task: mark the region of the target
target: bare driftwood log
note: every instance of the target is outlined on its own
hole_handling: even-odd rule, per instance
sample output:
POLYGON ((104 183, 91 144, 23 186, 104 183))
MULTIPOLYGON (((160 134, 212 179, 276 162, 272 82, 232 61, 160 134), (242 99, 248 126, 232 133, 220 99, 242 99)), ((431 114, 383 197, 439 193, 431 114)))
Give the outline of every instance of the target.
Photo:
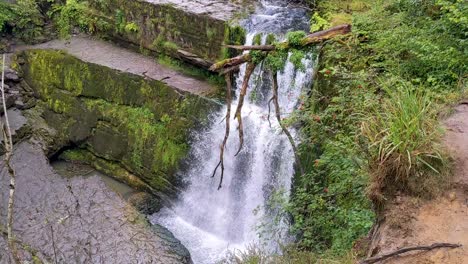
POLYGON ((374 257, 366 259, 358 263, 361 264, 371 264, 402 254, 411 251, 429 251, 438 248, 457 248, 462 246, 461 244, 443 243, 435 243, 429 246, 416 246, 403 248, 389 253, 374 257))

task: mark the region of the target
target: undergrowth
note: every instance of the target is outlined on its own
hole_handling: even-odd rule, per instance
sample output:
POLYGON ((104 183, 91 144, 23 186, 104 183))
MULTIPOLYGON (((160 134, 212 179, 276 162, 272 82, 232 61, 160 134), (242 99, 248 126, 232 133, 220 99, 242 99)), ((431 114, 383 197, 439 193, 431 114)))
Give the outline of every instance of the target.
POLYGON ((408 84, 401 84, 393 89, 387 86, 385 90, 387 96, 379 107, 374 109, 371 116, 363 123, 362 130, 363 134, 369 141, 369 147, 371 158, 369 169, 371 177, 370 184, 368 188, 369 197, 376 203, 383 203, 385 199, 385 193, 390 193, 396 190, 423 197, 430 197, 439 191, 447 184, 448 163, 447 156, 439 142, 442 132, 437 121, 438 108, 431 100, 427 93, 408 84))
POLYGON ((444 189, 449 181, 449 158, 439 142, 443 132, 439 124, 438 115, 444 105, 455 102, 466 89, 468 52, 466 40, 468 9, 465 1, 420 0, 358 1, 331 0, 319 2, 317 12, 312 19, 320 24, 314 28, 326 28, 342 23, 353 23, 353 32, 328 43, 322 50, 317 77, 309 97, 305 98, 289 123, 301 124, 302 142, 300 147, 302 163, 307 173, 295 178, 293 195, 287 209, 292 216, 292 232, 296 235, 299 249, 320 253, 329 251, 338 256, 345 254, 352 248, 354 241, 366 235, 373 223, 374 217, 373 205, 384 206, 397 190, 418 197, 430 197, 444 189))

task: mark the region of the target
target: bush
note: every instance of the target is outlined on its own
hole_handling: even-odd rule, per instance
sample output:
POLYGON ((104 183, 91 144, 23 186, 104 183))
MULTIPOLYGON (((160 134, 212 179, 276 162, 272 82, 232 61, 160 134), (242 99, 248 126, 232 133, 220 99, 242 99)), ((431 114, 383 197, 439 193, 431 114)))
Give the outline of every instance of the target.
POLYGON ((39 5, 40 1, 30 0, 18 0, 16 4, 10 4, 4 2, 0 3, 0 32, 4 31, 8 26, 17 37, 27 42, 34 42, 43 36, 44 17, 41 12, 39 5))
POLYGON ((369 141, 369 146, 371 157, 369 169, 371 177, 368 192, 371 199, 380 204, 386 199, 385 194, 397 190, 412 194, 428 197, 436 193, 446 180, 448 163, 439 141, 442 132, 437 119, 437 109, 427 91, 421 91, 409 84, 400 81, 394 84, 394 88, 386 87, 385 91, 388 96, 383 100, 382 107, 376 108, 362 127, 363 133, 369 141))

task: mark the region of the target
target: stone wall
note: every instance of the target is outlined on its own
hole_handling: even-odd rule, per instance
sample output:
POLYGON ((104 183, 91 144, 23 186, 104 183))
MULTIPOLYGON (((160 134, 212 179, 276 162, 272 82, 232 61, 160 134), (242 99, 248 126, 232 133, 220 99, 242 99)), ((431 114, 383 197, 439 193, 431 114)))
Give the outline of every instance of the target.
MULTIPOLYGON (((174 185, 176 181, 174 174, 188 150, 189 133, 195 126, 208 122, 207 116, 217 106, 210 101, 197 96, 176 90, 159 81, 147 79, 136 75, 121 72, 102 66, 82 61, 61 51, 47 50, 28 50, 18 54, 16 60, 22 75, 39 99, 35 110, 40 112, 47 125, 56 131, 51 135, 46 135, 50 144, 49 154, 52 154, 64 146, 75 145, 87 150, 96 156, 113 164, 118 164, 137 176, 156 194, 170 195, 175 193, 174 185)), ((127 176, 128 184, 132 186, 141 186, 140 182, 133 182, 127 176)))

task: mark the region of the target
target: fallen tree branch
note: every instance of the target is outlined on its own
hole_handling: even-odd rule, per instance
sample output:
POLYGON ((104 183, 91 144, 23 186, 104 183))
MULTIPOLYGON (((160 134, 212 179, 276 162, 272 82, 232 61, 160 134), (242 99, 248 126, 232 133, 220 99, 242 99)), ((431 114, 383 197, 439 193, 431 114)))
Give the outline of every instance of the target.
POLYGON ((457 248, 462 246, 461 244, 443 243, 435 243, 429 246, 416 246, 403 248, 383 255, 369 258, 358 263, 360 264, 371 264, 402 254, 411 251, 429 251, 438 248, 457 248))
MULTIPOLYGON (((339 35, 343 35, 351 32, 351 25, 347 24, 336 26, 329 29, 312 33, 304 37, 301 41, 301 46, 306 46, 312 44, 316 44, 335 37, 339 35)), ((271 51, 276 50, 278 46, 282 49, 286 49, 290 47, 290 43, 287 41, 283 41, 285 42, 278 43, 277 46, 273 45, 226 45, 226 47, 231 48, 242 51, 249 50, 271 51)))
POLYGON ((1 83, 0 90, 3 107, 5 123, 0 122, 2 131, 5 150, 5 154, 4 159, 7 170, 7 172, 10 177, 9 192, 9 196, 7 214, 7 225, 8 243, 14 263, 20 263, 20 261, 14 240, 13 228, 14 218, 14 208, 15 186, 15 181, 16 175, 14 170, 11 165, 11 158, 13 154, 13 143, 6 103, 5 96, 5 87, 4 83, 5 77, 5 53, 2 56, 1 83))

